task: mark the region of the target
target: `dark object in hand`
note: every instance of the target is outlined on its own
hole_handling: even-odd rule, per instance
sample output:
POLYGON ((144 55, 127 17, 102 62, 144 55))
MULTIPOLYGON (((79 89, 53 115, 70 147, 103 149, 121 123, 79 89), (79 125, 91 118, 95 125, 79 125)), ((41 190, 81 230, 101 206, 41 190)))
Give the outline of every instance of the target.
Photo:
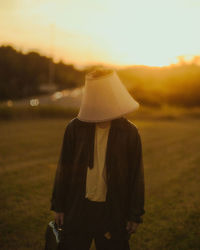
POLYGON ((54 221, 50 221, 47 227, 45 235, 45 250, 56 250, 58 249, 58 245, 61 239, 61 235, 63 230, 62 228, 57 226, 57 225, 54 221))

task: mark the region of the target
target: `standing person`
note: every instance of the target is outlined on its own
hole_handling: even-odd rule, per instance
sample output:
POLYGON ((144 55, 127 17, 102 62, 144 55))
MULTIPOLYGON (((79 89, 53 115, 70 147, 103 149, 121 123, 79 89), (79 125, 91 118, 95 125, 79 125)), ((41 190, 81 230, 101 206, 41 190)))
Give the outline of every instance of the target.
POLYGON ((55 220, 58 225, 63 225, 64 231, 62 239, 58 249, 67 250, 89 250, 93 237, 97 250, 129 250, 129 238, 131 234, 136 232, 138 226, 142 221, 142 215, 145 213, 144 208, 144 176, 141 140, 137 127, 123 115, 138 109, 139 105, 132 97, 121 82, 116 72, 111 70, 103 70, 97 70, 87 74, 85 84, 81 106, 78 116, 71 120, 66 127, 59 162, 57 168, 52 197, 52 203, 51 208, 55 213, 55 220))

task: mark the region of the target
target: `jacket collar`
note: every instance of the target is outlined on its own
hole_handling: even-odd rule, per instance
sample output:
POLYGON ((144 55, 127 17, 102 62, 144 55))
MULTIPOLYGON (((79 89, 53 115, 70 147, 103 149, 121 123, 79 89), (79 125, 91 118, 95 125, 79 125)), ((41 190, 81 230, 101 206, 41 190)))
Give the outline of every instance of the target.
MULTIPOLYGON (((79 126, 87 127, 90 128, 94 128, 96 124, 95 122, 87 122, 79 120, 78 117, 75 117, 74 119, 79 126)), ((111 128, 116 127, 122 127, 123 121, 127 118, 121 117, 113 119, 111 121, 111 128)))
MULTIPOLYGON (((96 123, 94 122, 85 122, 80 120, 76 117, 74 119, 79 127, 83 127, 87 129, 87 146, 88 164, 89 168, 93 168, 94 158, 94 145, 95 127, 96 123)), ((117 131, 118 129, 123 127, 124 122, 123 121, 127 118, 121 117, 119 118, 118 118, 111 120, 111 124, 109 133, 108 138, 107 148, 106 153, 106 162, 107 166, 109 164, 109 160, 111 149, 112 143, 114 138, 118 132, 117 131)))

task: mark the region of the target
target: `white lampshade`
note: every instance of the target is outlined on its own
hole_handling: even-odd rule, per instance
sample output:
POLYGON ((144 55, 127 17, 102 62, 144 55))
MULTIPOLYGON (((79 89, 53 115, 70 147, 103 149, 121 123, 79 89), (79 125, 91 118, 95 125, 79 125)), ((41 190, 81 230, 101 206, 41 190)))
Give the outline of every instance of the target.
POLYGON ((116 72, 112 70, 112 72, 106 75, 101 76, 97 78, 87 77, 86 75, 85 85, 83 91, 83 93, 80 110, 79 109, 78 119, 83 121, 90 122, 98 122, 110 120, 120 117, 135 110, 139 108, 139 103, 132 97, 126 88, 120 80, 116 72))

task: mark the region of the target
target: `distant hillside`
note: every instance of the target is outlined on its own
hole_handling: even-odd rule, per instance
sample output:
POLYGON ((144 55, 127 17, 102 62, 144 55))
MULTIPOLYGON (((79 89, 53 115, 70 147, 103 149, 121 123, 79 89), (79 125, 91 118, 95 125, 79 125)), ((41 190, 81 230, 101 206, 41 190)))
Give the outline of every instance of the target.
POLYGON ((136 66, 131 67, 118 71, 120 77, 126 85, 129 90, 134 97, 142 104, 147 105, 159 106, 165 104, 170 105, 190 107, 193 106, 200 106, 200 66, 196 64, 192 63, 192 64, 175 65, 168 67, 164 67, 160 68, 156 67, 136 66))

